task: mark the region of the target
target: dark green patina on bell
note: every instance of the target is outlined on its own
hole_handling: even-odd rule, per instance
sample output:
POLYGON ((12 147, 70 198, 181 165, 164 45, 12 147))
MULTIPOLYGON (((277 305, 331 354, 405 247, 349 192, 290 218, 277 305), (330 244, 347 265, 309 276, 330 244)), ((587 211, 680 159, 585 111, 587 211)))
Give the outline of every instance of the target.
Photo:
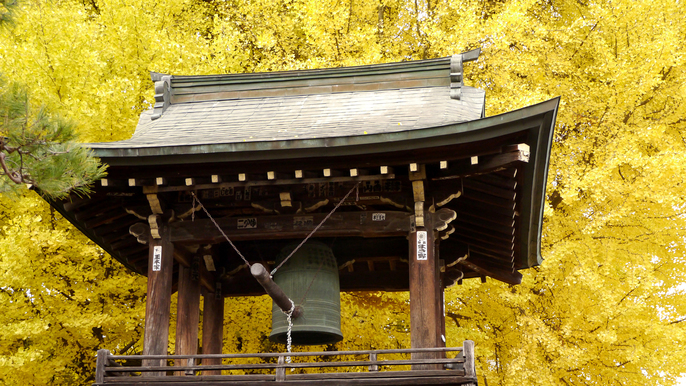
MULTIPOLYGON (((292 333, 292 345, 313 345, 334 343, 343 339, 340 326, 340 289, 337 262, 331 249, 325 244, 314 241, 308 241, 275 273, 273 279, 297 306, 302 306, 302 315, 292 320, 293 324, 292 333)), ((287 340, 288 321, 286 316, 277 305, 272 303, 272 331, 269 337, 272 341, 285 344, 287 340)), ((298 245, 293 243, 282 249, 277 258, 277 264, 287 257, 298 245)))

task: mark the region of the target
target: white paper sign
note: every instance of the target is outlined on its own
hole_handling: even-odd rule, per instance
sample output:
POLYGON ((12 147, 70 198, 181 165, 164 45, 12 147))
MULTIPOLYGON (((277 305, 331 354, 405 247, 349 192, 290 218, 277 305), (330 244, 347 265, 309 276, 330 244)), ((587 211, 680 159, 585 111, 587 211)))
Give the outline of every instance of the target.
POLYGON ((154 246, 153 253, 153 257, 152 270, 155 271, 160 271, 161 269, 161 264, 162 246, 154 246))
POLYGON ((237 219, 237 229, 253 229, 257 228, 257 218, 244 218, 240 219, 237 219))
POLYGON ((427 231, 416 231, 417 247, 417 260, 428 260, 427 243, 427 231))
POLYGON ((373 213, 372 216, 372 221, 385 221, 386 219, 386 214, 384 213, 373 213))

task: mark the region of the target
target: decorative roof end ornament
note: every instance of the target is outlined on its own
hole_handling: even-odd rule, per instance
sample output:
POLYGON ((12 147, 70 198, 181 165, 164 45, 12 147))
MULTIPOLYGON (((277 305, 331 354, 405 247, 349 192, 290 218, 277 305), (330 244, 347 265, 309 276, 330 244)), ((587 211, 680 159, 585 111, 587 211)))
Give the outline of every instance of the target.
POLYGON ((461 89, 464 85, 463 72, 463 62, 467 62, 477 60, 481 51, 480 48, 460 54, 452 55, 450 66, 450 95, 451 99, 460 100, 462 95, 461 89))
POLYGON ((151 119, 155 120, 161 117, 164 112, 169 107, 171 98, 171 80, 172 76, 153 72, 149 73, 153 82, 155 82, 155 102, 154 111, 151 119))
POLYGON ((456 54, 451 57, 450 70, 450 95, 451 99, 461 100, 461 89, 464 85, 463 78, 463 54, 456 54))

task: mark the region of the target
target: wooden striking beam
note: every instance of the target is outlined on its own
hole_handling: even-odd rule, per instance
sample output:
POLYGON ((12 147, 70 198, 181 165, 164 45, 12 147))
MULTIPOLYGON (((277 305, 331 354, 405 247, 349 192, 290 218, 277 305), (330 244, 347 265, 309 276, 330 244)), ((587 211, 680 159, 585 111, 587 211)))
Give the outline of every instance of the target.
MULTIPOLYGON (((249 240, 263 240, 297 238, 304 238, 316 227, 327 214, 323 213, 314 213, 307 215, 284 215, 252 217, 247 221, 244 217, 215 219, 217 223, 232 241, 249 240)), ((410 229, 410 213, 393 211, 377 212, 338 212, 331 216, 317 232, 317 237, 355 236, 366 237, 385 237, 406 235, 410 229), (377 220, 382 217, 373 215, 379 213, 384 213, 383 220, 377 220)), ((197 244, 211 244, 225 241, 224 237, 211 220, 207 219, 200 220, 193 222, 177 222, 170 224, 172 231, 172 241, 176 243, 197 244)))
POLYGON ((293 308, 292 314, 292 318, 298 318, 302 313, 302 306, 293 307, 293 302, 277 284, 272 280, 271 276, 265 267, 259 263, 255 263, 249 268, 252 275, 264 289, 268 295, 272 298, 274 302, 283 312, 288 313, 293 308))

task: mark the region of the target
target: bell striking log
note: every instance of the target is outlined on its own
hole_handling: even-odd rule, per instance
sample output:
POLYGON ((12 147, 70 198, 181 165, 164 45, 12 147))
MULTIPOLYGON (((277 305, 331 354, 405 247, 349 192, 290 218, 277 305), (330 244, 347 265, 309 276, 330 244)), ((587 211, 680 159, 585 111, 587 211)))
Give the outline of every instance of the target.
MULTIPOLYGON (((300 317, 293 319, 292 338, 292 345, 314 345, 335 343, 343 339, 340 327, 340 291, 337 262, 330 248, 325 244, 313 241, 309 241, 296 252, 274 275, 274 281, 295 304, 302 307, 300 317)), ((272 331, 269 338, 274 342, 286 343, 287 338, 288 324, 286 316, 278 305, 273 302, 272 311, 272 331)), ((298 244, 292 244, 282 249, 277 259, 277 264, 288 256, 298 244)))

